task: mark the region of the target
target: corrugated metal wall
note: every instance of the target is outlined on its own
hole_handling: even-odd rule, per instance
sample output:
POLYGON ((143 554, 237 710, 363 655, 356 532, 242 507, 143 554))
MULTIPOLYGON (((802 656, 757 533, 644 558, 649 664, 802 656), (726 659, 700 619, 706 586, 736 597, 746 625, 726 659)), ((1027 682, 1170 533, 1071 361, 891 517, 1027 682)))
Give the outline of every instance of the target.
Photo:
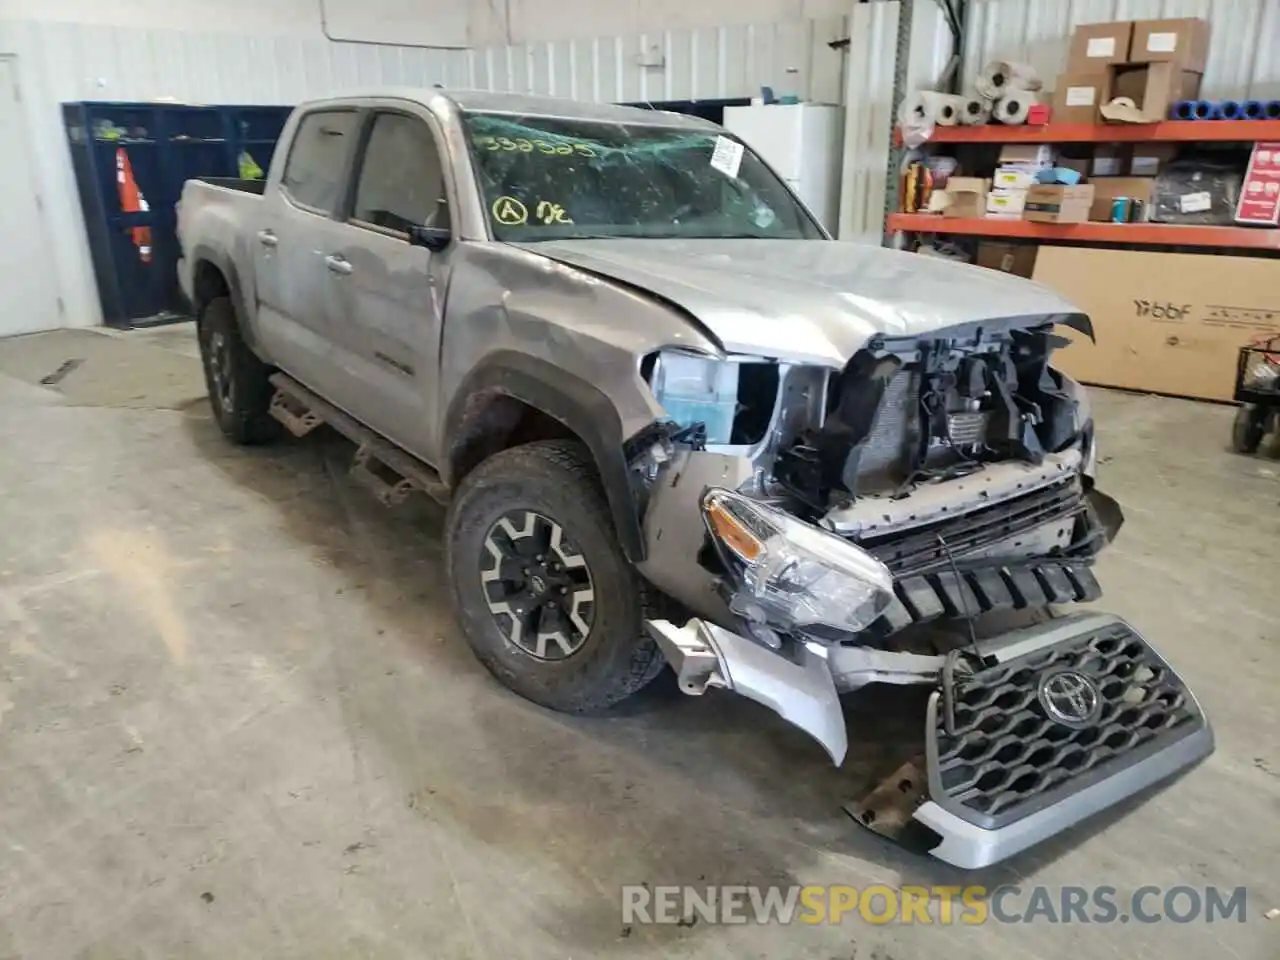
POLYGON ((843 54, 827 45, 848 35, 844 17, 545 43, 467 51, 330 42, 318 36, 190 32, 28 21, 0 22, 0 53, 16 54, 35 165, 42 177, 36 187, 45 203, 54 259, 70 325, 92 325, 101 318, 58 109, 60 102, 85 99, 146 100, 163 97, 198 103, 294 103, 303 99, 382 85, 443 85, 551 94, 589 100, 616 101, 729 98, 756 95, 763 84, 816 101, 841 102, 843 54))
POLYGON ((1074 25, 1091 22, 1179 17, 1202 17, 1211 24, 1211 50, 1202 85, 1204 95, 1214 98, 1280 98, 1280 2, 1276 0, 969 0, 969 20, 965 49, 965 76, 967 85, 984 62, 995 58, 1019 60, 1034 65, 1051 88, 1054 77, 1064 69, 1068 38, 1074 25))
POLYGON ((846 70, 844 150, 838 235, 841 240, 879 243, 883 227, 887 164, 889 157, 896 42, 900 11, 898 1, 855 5, 851 21, 850 42, 846 70))

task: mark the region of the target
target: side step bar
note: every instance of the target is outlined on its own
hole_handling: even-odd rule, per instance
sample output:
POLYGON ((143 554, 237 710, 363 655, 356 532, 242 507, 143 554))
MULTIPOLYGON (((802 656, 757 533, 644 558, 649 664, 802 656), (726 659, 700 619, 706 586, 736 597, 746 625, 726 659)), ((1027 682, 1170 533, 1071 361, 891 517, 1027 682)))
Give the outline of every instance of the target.
POLYGON ((442 503, 449 501, 449 491, 436 471, 392 444, 285 374, 276 372, 268 379, 276 389, 269 408, 270 415, 281 423, 296 437, 305 436, 322 423, 327 423, 358 446, 350 473, 353 479, 370 489, 380 501, 389 506, 401 503, 416 489, 442 503))

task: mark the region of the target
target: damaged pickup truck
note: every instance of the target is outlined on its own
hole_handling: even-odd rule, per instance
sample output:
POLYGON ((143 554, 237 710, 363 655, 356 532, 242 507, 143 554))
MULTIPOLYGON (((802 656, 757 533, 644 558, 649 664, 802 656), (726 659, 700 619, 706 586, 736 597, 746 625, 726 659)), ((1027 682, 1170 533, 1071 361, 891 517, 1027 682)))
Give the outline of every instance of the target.
POLYGON ((514 692, 559 711, 604 709, 639 691, 669 664, 686 694, 721 687, 762 703, 816 739, 838 765, 851 739, 876 738, 876 729, 847 730, 839 696, 875 682, 928 687, 918 754, 852 809, 862 823, 965 867, 984 866, 1025 848, 1196 762, 1212 750, 1211 730, 1191 691, 1134 628, 1115 616, 1063 608, 1100 597, 1093 561, 1121 526, 1119 508, 1097 489, 1094 428, 1085 391, 1050 364, 1060 325, 1091 335, 1089 319, 1041 286, 997 272, 834 240, 753 150, 710 122, 658 112, 511 95, 409 90, 303 104, 292 115, 265 182, 189 181, 180 204, 181 282, 196 307, 211 404, 224 433, 243 443, 330 425, 356 442, 352 474, 390 505, 419 490, 447 503, 448 572, 460 622, 479 660, 514 692), (1021 621, 1005 634, 989 630, 996 616, 1021 621))

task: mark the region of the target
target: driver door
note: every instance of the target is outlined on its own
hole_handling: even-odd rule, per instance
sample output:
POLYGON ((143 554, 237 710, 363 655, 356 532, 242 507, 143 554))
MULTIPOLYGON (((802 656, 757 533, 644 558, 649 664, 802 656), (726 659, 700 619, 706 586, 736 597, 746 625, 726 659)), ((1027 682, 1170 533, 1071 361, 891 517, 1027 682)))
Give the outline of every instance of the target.
POLYGON ((416 225, 449 229, 449 207, 446 177, 433 120, 428 115, 396 110, 372 111, 357 161, 348 217, 328 230, 332 240, 325 251, 330 289, 328 322, 341 389, 342 407, 365 424, 421 458, 428 459, 431 426, 437 413, 439 350, 451 247, 437 253, 410 242, 410 229, 416 225))

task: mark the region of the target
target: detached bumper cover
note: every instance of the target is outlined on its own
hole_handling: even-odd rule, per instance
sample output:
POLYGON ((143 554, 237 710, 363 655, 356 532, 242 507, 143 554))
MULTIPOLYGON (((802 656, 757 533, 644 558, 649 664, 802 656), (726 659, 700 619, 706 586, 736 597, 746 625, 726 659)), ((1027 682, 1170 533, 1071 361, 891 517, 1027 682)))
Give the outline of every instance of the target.
POLYGON ((969 676, 958 676, 953 689, 954 725, 948 733, 942 693, 931 697, 926 723, 927 798, 912 816, 940 836, 932 854, 959 867, 976 868, 998 862, 1194 764, 1213 751, 1213 735, 1196 699, 1169 665, 1127 623, 1111 615, 1079 615, 1007 635, 985 651, 996 662, 969 676), (1057 721, 1046 707, 1045 693, 1054 677, 1065 673, 1088 677, 1098 698, 1087 721, 1068 723, 1057 721))

